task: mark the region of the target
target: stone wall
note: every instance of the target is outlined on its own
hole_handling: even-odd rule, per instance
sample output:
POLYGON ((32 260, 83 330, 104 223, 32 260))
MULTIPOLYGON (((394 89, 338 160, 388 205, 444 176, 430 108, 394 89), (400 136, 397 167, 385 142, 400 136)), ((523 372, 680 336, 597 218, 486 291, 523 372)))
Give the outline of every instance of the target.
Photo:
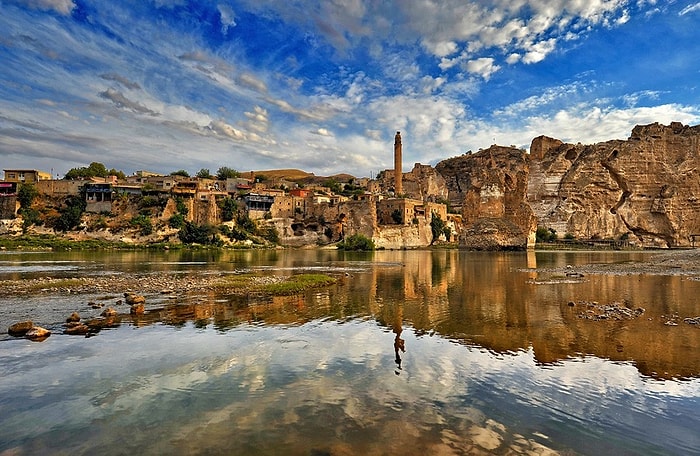
POLYGON ((0 220, 11 219, 15 218, 16 213, 19 207, 16 195, 6 195, 0 196, 0 220))

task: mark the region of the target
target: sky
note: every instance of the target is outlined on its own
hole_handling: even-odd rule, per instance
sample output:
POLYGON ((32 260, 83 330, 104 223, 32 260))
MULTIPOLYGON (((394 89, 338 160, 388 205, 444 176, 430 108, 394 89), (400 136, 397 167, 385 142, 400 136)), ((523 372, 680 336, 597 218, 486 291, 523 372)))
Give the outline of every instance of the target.
POLYGON ((396 131, 402 132, 404 173, 416 163, 430 164, 496 144, 528 149, 532 139, 543 134, 568 142, 589 144, 628 137, 635 125, 676 121, 692 126, 700 122, 700 1, 646 0, 222 0, 0 0, 0 168, 5 169, 40 169, 61 178, 69 169, 97 162, 130 174, 140 169, 164 174, 183 169, 191 173, 228 167, 241 171, 295 168, 322 176, 344 173, 371 178, 384 169, 393 169, 393 144, 396 131))

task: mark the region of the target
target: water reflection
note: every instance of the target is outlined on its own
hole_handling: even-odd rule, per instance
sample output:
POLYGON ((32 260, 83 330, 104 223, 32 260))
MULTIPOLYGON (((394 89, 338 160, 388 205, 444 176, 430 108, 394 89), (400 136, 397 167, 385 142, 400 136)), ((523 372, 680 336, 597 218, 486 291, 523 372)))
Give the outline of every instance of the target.
MULTIPOLYGON (((219 291, 178 292, 176 296, 148 295, 148 313, 137 317, 128 316, 128 308, 117 308, 125 321, 141 326, 160 322, 180 327, 190 321, 203 328, 211 323, 222 332, 244 324, 296 325, 322 318, 341 319, 372 317, 395 334, 395 359, 399 368, 402 351, 401 330, 407 324, 419 334, 435 334, 468 345, 478 345, 499 354, 532 349, 537 362, 544 365, 584 355, 634 363, 642 374, 660 378, 687 378, 700 376, 700 327, 682 323, 683 318, 700 316, 700 301, 691 298, 700 293, 700 281, 681 276, 591 274, 577 280, 562 280, 546 268, 589 263, 639 261, 649 254, 617 252, 561 252, 483 253, 452 251, 390 251, 368 254, 322 250, 305 251, 225 252, 128 252, 117 254, 55 253, 53 275, 60 277, 76 273, 65 269, 66 264, 80 268, 78 274, 140 273, 185 274, 234 271, 243 268, 278 274, 325 271, 338 277, 338 285, 322 290, 311 290, 298 296, 265 298, 228 295, 219 291), (621 321, 591 321, 581 318, 582 306, 569 306, 572 302, 623 303, 629 307, 646 309, 642 317, 621 321), (672 317, 681 322, 676 326, 664 324, 672 317)), ((4 326, 25 317, 50 326, 58 327, 72 310, 94 317, 101 312, 77 307, 78 298, 38 296, 31 299, 7 300, 0 319, 4 326), (41 321, 43 311, 48 321, 41 321)), ((43 270, 39 274, 27 269, 12 272, 26 277, 46 276, 47 253, 4 256, 2 262, 15 262, 18 268, 41 261, 43 270)))
MULTIPOLYGON (((194 274, 249 269, 268 273, 326 271, 339 277, 337 285, 288 297, 235 296, 219 290, 178 291, 172 295, 147 294, 147 313, 133 316, 124 305, 110 326, 90 340, 59 334, 66 316, 77 309, 88 318, 101 312, 82 306, 95 296, 37 294, 28 299, 5 299, 0 306, 0 322, 27 316, 57 332, 41 345, 6 337, 0 343, 0 451, 15 454, 212 454, 546 454, 548 450, 586 454, 686 454, 700 451, 700 413, 700 328, 689 325, 666 326, 664 315, 699 316, 698 282, 681 276, 628 275, 624 276, 588 275, 575 282, 539 269, 596 262, 621 262, 645 258, 636 253, 481 253, 448 251, 399 251, 358 254, 323 251, 232 252, 135 252, 107 255, 76 253, 56 255, 55 260, 76 262, 84 273, 194 274), (580 309, 569 301, 626 302, 646 309, 643 318, 621 321, 590 321, 579 317, 580 309)), ((21 264, 37 260, 29 254, 16 256, 21 264)), ((52 274, 60 277, 68 272, 58 267, 52 274)), ((28 278, 34 271, 19 271, 28 278)))

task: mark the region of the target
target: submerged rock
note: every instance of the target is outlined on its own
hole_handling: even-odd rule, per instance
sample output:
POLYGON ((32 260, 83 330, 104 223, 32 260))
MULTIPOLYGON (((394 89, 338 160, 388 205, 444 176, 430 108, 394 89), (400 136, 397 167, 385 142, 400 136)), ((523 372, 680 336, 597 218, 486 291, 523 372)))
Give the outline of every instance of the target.
POLYGON ((86 325, 81 323, 77 323, 67 327, 64 331, 65 334, 72 335, 85 335, 89 332, 90 328, 86 325))

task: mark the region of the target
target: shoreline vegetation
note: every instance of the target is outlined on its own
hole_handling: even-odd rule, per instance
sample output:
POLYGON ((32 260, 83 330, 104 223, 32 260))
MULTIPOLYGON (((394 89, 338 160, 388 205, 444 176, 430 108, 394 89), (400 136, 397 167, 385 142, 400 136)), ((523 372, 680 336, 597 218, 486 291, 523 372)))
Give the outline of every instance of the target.
MULTIPOLYGON (((275 249, 286 249, 295 247, 274 246, 257 244, 249 245, 229 245, 225 246, 191 243, 186 244, 161 242, 153 243, 134 243, 93 239, 85 240, 79 240, 67 239, 60 236, 48 234, 29 235, 25 234, 17 236, 0 236, 0 250, 53 251, 88 250, 238 250, 275 249)), ((657 249, 637 247, 626 242, 603 240, 577 240, 562 239, 554 241, 537 242, 534 250, 614 250, 637 251, 654 251, 687 250, 693 247, 681 249, 657 249)), ((357 240, 351 238, 329 246, 318 246, 314 248, 336 248, 349 251, 354 250, 383 250, 375 248, 368 238, 357 240), (367 242, 366 246, 361 241, 367 242)), ((441 242, 418 249, 456 249, 460 247, 457 242, 441 242)))

